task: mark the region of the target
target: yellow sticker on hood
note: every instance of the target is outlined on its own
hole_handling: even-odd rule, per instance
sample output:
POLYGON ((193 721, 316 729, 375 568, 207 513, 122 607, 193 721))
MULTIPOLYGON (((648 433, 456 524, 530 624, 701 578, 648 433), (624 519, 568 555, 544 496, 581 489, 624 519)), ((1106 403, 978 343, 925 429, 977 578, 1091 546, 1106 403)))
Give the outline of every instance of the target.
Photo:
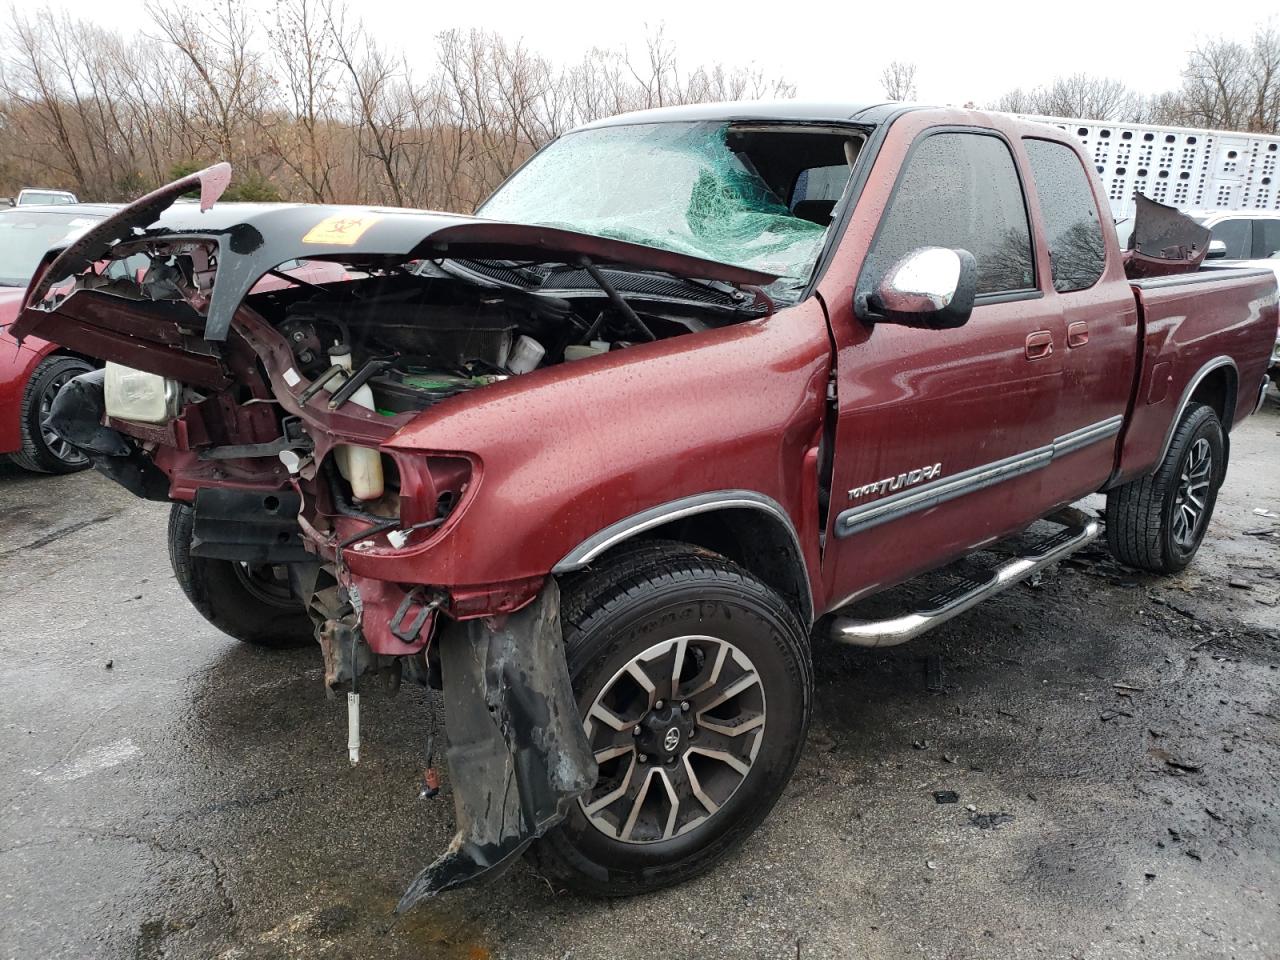
POLYGON ((360 215, 338 214, 323 219, 302 237, 302 243, 351 246, 374 224, 380 220, 382 216, 371 214, 360 215))

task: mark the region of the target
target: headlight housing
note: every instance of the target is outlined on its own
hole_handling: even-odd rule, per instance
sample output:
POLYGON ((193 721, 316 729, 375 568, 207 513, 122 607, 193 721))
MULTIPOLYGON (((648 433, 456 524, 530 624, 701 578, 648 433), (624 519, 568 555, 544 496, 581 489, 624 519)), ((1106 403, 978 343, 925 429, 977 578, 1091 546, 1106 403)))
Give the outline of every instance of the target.
POLYGON ((164 377, 111 362, 106 362, 105 369, 104 398, 107 416, 120 419, 155 424, 165 423, 177 415, 180 396, 180 386, 178 382, 164 377))

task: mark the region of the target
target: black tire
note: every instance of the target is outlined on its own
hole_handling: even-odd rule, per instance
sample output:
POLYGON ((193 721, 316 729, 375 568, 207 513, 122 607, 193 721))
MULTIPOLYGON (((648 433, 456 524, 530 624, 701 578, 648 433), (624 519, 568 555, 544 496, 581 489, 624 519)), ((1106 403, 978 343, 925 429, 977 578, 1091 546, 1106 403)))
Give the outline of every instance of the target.
POLYGON ((256 574, 235 561, 190 556, 194 515, 190 505, 176 503, 172 506, 168 529, 168 542, 171 565, 179 585, 197 611, 210 623, 229 636, 249 644, 269 648, 294 648, 314 642, 314 627, 302 604, 288 592, 287 586, 255 578, 256 574))
MULTIPOLYGON (((748 572, 721 557, 683 544, 654 541, 626 551, 594 571, 562 582, 562 615, 568 664, 580 711, 585 715, 632 658, 674 639, 670 665, 685 651, 683 672, 675 671, 689 709, 682 714, 674 696, 666 706, 675 719, 656 719, 644 734, 662 739, 666 724, 678 721, 688 724, 679 754, 657 752, 648 767, 641 767, 641 745, 630 758, 618 758, 639 776, 651 770, 650 782, 691 785, 686 772, 701 764, 704 796, 715 792, 714 777, 741 778, 722 792, 717 810, 682 797, 679 816, 688 818, 681 834, 630 841, 606 834, 584 813, 584 804, 616 784, 603 763, 600 780, 584 801, 573 803, 564 822, 533 845, 528 855, 542 876, 581 892, 599 896, 625 896, 655 890, 701 875, 742 844, 770 812, 790 778, 803 747, 811 713, 813 678, 807 635, 783 598, 748 572), (756 696, 762 731, 736 735, 733 742, 756 736, 745 774, 697 752, 728 740, 705 726, 705 718, 722 719, 714 711, 739 709, 733 706, 705 707, 714 698, 716 687, 698 694, 694 687, 708 676, 709 657, 696 645, 711 640, 726 651, 724 675, 743 668, 739 656, 745 657, 759 681, 726 702, 731 705, 756 696), (686 649, 677 638, 689 636, 686 649)), ((655 793, 667 812, 654 818, 669 831, 677 819, 666 793, 655 793)), ((601 725, 604 734, 624 741, 634 733, 629 727, 618 734, 601 725)), ((657 712, 640 706, 638 716, 653 718, 657 712)), ((630 809, 625 795, 618 802, 630 809)))
POLYGON ((1219 488, 1225 475, 1227 462, 1225 433, 1216 412, 1206 404, 1190 404, 1175 430, 1166 456, 1153 473, 1107 492, 1106 527, 1108 543, 1113 556, 1124 564, 1155 573, 1173 573, 1185 568, 1197 552, 1211 519, 1219 488), (1186 493, 1186 474, 1197 454, 1206 448, 1212 457, 1202 498, 1203 506, 1193 526, 1181 527, 1174 514, 1193 508, 1182 506, 1186 493))
POLYGON ((10 455, 13 462, 24 469, 34 472, 54 474, 66 474, 83 470, 90 466, 90 460, 77 449, 45 432, 42 422, 54 397, 67 381, 93 369, 90 364, 78 358, 55 354, 47 357, 38 364, 25 388, 20 413, 21 449, 10 455))

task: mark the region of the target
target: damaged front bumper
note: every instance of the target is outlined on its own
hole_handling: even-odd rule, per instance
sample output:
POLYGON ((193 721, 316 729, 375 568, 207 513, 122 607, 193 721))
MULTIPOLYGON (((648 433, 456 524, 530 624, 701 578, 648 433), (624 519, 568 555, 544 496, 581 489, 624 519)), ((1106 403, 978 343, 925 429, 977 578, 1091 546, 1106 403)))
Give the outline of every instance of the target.
POLYGON ((398 912, 511 862, 533 842, 562 820, 572 802, 593 784, 598 773, 573 696, 562 640, 557 584, 550 579, 532 604, 510 615, 466 621, 449 621, 437 636, 443 682, 449 763, 458 829, 448 849, 414 879, 396 907, 398 912))

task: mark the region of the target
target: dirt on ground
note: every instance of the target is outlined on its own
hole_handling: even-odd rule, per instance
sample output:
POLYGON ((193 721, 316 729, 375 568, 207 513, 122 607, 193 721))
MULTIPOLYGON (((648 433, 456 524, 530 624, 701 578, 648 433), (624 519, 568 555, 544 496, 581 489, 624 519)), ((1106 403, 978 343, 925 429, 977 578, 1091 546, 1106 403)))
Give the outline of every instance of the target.
POLYGON ((908 646, 880 652, 843 648, 815 635, 816 718, 795 779, 770 817, 740 852, 705 877, 662 893, 612 902, 556 893, 523 862, 490 884, 447 895, 393 924, 391 910, 408 881, 454 832, 448 782, 437 800, 417 800, 424 732, 439 695, 408 688, 396 698, 365 697, 363 763, 347 765, 344 703, 324 697, 318 651, 264 652, 223 637, 190 608, 168 570, 165 505, 140 502, 94 473, 57 478, 0 472, 0 958, 555 958, 669 958, 1280 957, 1280 409, 1273 403, 1232 434, 1232 464, 1207 541, 1191 569, 1164 579, 1122 569, 1097 545, 908 646))

